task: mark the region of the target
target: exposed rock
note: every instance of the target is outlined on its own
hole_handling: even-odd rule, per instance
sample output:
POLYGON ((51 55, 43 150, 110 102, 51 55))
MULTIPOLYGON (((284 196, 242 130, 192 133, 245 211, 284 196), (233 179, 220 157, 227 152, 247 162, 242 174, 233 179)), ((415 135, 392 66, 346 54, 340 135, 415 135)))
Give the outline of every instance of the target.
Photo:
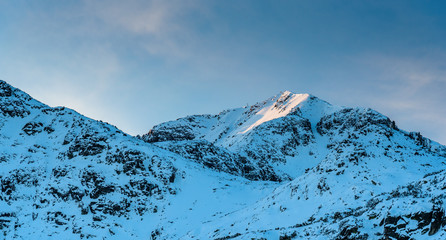
POLYGON ((27 135, 34 135, 43 131, 43 123, 39 122, 30 122, 26 124, 22 129, 27 135))
POLYGON ((195 161, 209 168, 219 171, 221 171, 244 177, 251 180, 262 180, 279 181, 284 180, 277 176, 271 166, 267 162, 253 161, 246 157, 230 152, 224 148, 218 147, 208 141, 202 140, 198 140, 194 141, 179 141, 159 146, 176 153, 184 157, 195 161))

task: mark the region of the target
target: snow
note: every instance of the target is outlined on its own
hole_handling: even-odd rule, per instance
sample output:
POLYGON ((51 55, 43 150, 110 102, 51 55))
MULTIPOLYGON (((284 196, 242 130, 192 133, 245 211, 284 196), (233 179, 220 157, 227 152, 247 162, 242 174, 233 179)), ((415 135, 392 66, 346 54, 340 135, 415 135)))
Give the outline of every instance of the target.
POLYGON ((130 136, 111 125, 88 118, 70 109, 49 107, 18 90, 0 81, 0 233, 7 239, 79 239, 215 239, 219 238, 242 239, 277 239, 288 236, 294 239, 360 239, 367 235, 369 239, 379 239, 388 232, 417 239, 446 239, 446 231, 442 227, 429 238, 427 232, 431 229, 437 215, 445 209, 446 166, 445 147, 429 140, 396 128, 387 117, 369 109, 337 107, 308 94, 297 94, 287 91, 252 106, 224 111, 217 115, 203 115, 191 116, 162 124, 154 128, 151 134, 158 134, 158 141, 148 142, 154 135, 147 135, 141 139, 130 136), (223 154, 234 162, 226 169, 213 169, 201 161, 166 150, 170 147, 193 146, 194 141, 201 141, 215 147, 206 152, 196 152, 198 156, 222 165, 223 154), (279 181, 252 180, 242 173, 250 165, 262 175, 268 168, 284 178, 279 181), (247 162, 239 169, 235 169, 242 160, 247 162), (30 123, 34 123, 27 133, 24 129, 30 123))
POLYGON ((310 95, 308 94, 294 94, 288 91, 286 91, 276 99, 271 99, 273 100, 267 102, 263 108, 255 114, 255 116, 246 121, 245 124, 240 127, 240 132, 238 133, 244 134, 263 123, 288 115, 292 111, 300 104, 306 100, 307 100, 310 95), (280 102, 280 105, 276 104, 280 102))

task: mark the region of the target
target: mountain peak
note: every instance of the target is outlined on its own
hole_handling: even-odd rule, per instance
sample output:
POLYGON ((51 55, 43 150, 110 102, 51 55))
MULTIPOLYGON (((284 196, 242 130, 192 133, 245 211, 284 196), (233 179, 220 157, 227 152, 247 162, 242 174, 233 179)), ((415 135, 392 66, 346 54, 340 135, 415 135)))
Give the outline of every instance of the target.
POLYGON ((29 95, 21 90, 12 86, 5 81, 0 79, 0 114, 7 116, 15 117, 18 116, 23 117, 29 114, 32 108, 40 108, 46 106, 42 103, 34 99, 29 95))
POLYGON ((296 93, 292 91, 286 90, 283 91, 280 91, 279 94, 276 95, 276 97, 285 97, 295 95, 311 95, 307 93, 296 93))
POLYGON ((0 96, 1 98, 14 97, 20 98, 24 100, 29 100, 33 98, 26 93, 19 89, 14 87, 5 81, 4 80, 0 80, 0 96))
POLYGON ((302 102, 308 99, 311 95, 306 93, 300 94, 295 93, 290 91, 284 91, 274 97, 273 99, 278 103, 278 104, 289 107, 290 106, 294 107, 301 103, 302 102))
POLYGON ((282 91, 278 94, 271 98, 271 100, 276 101, 279 105, 288 106, 286 107, 291 106, 295 107, 300 104, 309 100, 314 101, 314 100, 318 100, 323 103, 326 104, 330 105, 329 103, 311 94, 307 93, 296 93, 292 91, 286 90, 282 91))
POLYGON ((255 115, 248 119, 246 121, 241 127, 243 129, 240 133, 246 133, 263 123, 285 116, 295 111, 296 107, 307 100, 311 96, 308 94, 295 94, 289 91, 285 91, 265 101, 259 105, 259 104, 253 105, 258 107, 256 110, 255 115))
POLYGON ((446 239, 444 224, 444 187, 446 183, 446 148, 424 138, 418 133, 409 133, 398 129, 390 119, 371 109, 337 107, 309 94, 298 94, 286 91, 251 106, 227 110, 215 115, 194 115, 155 126, 149 133, 141 137, 147 143, 125 134, 109 124, 92 120, 75 112, 46 106, 5 82, 0 82, 0 230, 6 239, 54 238, 151 239, 300 239, 311 238, 334 239, 363 239, 376 236, 384 238, 411 239, 434 234, 436 239, 446 239))
POLYGON ((296 94, 294 92, 287 90, 283 91, 282 91, 277 95, 284 96, 294 94, 296 94))
POLYGON ((15 89, 9 84, 5 81, 4 80, 0 80, 0 97, 10 97, 15 89))

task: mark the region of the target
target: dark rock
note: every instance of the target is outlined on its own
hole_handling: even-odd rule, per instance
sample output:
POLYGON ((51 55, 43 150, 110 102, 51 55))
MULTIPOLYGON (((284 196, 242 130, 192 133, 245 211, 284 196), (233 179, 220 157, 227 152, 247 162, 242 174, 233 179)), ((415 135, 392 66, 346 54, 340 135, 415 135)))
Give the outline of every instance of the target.
POLYGON ((160 193, 160 190, 158 185, 149 182, 145 179, 141 179, 143 180, 131 180, 129 183, 132 188, 139 190, 143 195, 148 196, 152 196, 153 194, 160 193))
POLYGON ((74 186, 70 186, 69 185, 68 190, 63 189, 59 189, 52 187, 49 188, 49 193, 56 197, 61 199, 65 201, 70 200, 81 201, 84 196, 85 196, 85 192, 84 192, 78 187, 74 186))
POLYGON ((327 134, 331 135, 336 134, 340 134, 345 133, 347 129, 351 129, 360 134, 365 135, 369 132, 376 132, 382 134, 386 136, 391 136, 394 129, 392 122, 390 119, 371 109, 349 108, 345 108, 341 110, 330 115, 323 117, 317 124, 316 129, 319 134, 323 135, 327 134))
POLYGON ((55 211, 57 212, 47 212, 47 216, 46 220, 49 222, 53 222, 57 225, 61 226, 62 225, 66 225, 69 219, 69 217, 65 214, 60 211, 55 211))
POLYGON ((422 230, 423 234, 428 233, 429 236, 433 235, 446 225, 446 220, 444 212, 444 209, 434 206, 432 211, 428 212, 419 212, 403 216, 387 216, 380 225, 384 225, 384 237, 391 237, 397 239, 401 239, 406 240, 411 239, 409 233, 417 229, 422 230), (407 223, 402 224, 398 224, 399 221, 404 219, 405 218, 418 221, 416 229, 406 229, 407 223))
POLYGON ((90 197, 93 199, 96 199, 102 195, 104 195, 115 191, 115 187, 111 185, 107 185, 109 186, 96 186, 96 188, 90 193, 90 197))
POLYGON ((217 146, 205 140, 195 140, 191 141, 184 141, 174 142, 161 146, 184 157, 199 163, 208 168, 244 177, 251 180, 259 180, 280 181, 282 180, 274 171, 267 161, 259 159, 260 160, 253 161, 241 155, 230 152, 223 148, 217 146))
POLYGON ((359 228, 358 226, 345 226, 338 235, 335 239, 338 240, 364 240, 368 239, 368 234, 364 233, 360 233, 359 228))
POLYGON ((53 176, 57 178, 66 176, 68 173, 67 169, 61 167, 57 167, 53 169, 52 172, 53 176))
POLYGON ((25 125, 22 129, 27 135, 34 135, 43 131, 43 123, 39 122, 30 122, 26 124, 25 125))
POLYGON ((175 127, 169 128, 168 129, 162 128, 156 128, 152 129, 146 134, 141 137, 144 141, 151 143, 156 142, 172 141, 193 140, 195 137, 190 126, 175 126, 175 127))
POLYGON ((88 187, 93 187, 102 185, 104 182, 104 177, 98 173, 93 170, 83 170, 80 177, 81 179, 81 184, 88 187))
POLYGON ((0 182, 1 182, 1 191, 6 195, 10 195, 16 189, 15 186, 14 180, 13 180, 10 178, 2 178, 0 182))
POLYGON ((43 130, 49 134, 55 131, 52 127, 47 126, 46 128, 45 126, 43 130))
MULTIPOLYGON (((81 156, 93 156, 102 153, 108 146, 106 142, 105 143, 106 139, 105 137, 97 136, 89 134, 85 134, 75 138, 74 142, 72 144, 69 148, 67 155, 70 158, 74 157, 75 152, 76 153, 81 156)), ((71 142, 71 141, 67 139, 67 136, 65 140, 64 139, 64 144, 67 144, 71 142)))
POLYGON ((293 232, 293 233, 289 235, 285 234, 286 235, 281 235, 279 238, 279 240, 291 240, 297 237, 297 233, 295 232, 293 232))
POLYGON ((444 209, 443 209, 435 207, 434 208, 432 212, 432 218, 430 228, 428 235, 431 236, 438 232, 440 228, 445 226, 446 224, 446 220, 445 213, 444 209))

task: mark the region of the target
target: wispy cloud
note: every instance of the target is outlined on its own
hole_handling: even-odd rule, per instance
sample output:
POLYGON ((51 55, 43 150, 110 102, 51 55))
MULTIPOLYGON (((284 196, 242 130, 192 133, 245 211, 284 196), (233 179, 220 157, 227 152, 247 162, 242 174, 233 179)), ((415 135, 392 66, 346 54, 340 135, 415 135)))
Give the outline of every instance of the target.
POLYGON ((446 144, 446 109, 443 105, 444 99, 440 99, 445 94, 446 84, 446 54, 437 51, 435 54, 429 54, 413 57, 401 56, 377 55, 363 57, 364 64, 368 66, 374 82, 369 84, 375 87, 373 92, 381 94, 371 100, 388 114, 395 117, 406 129, 411 130, 421 131, 438 141, 446 144), (426 126, 437 126, 436 128, 426 126), (410 129, 410 126, 416 129, 410 129))
POLYGON ((437 54, 433 56, 413 57, 377 56, 372 57, 368 60, 372 67, 378 70, 382 80, 380 84, 383 88, 394 90, 404 93, 406 95, 411 95, 416 94, 425 87, 430 84, 441 83, 446 83, 446 55, 437 54))
POLYGON ((175 24, 173 19, 180 9, 181 2, 176 2, 176 3, 168 1, 149 1, 131 0, 122 5, 122 1, 110 1, 105 4, 101 2, 91 1, 84 1, 86 8, 91 14, 100 18, 107 24, 114 25, 132 33, 141 34, 162 35, 166 32, 171 31, 175 24))
POLYGON ((115 34, 118 33, 126 35, 131 38, 136 39, 141 48, 150 54, 168 57, 189 57, 190 49, 187 49, 194 40, 192 36, 196 33, 188 25, 188 21, 191 13, 202 14, 205 12, 205 8, 200 5, 198 1, 181 1, 177 0, 171 1, 152 0, 148 1, 140 0, 134 0, 126 1, 124 5, 121 1, 113 0, 104 4, 100 2, 92 1, 85 1, 85 7, 91 16, 98 19, 115 34))

